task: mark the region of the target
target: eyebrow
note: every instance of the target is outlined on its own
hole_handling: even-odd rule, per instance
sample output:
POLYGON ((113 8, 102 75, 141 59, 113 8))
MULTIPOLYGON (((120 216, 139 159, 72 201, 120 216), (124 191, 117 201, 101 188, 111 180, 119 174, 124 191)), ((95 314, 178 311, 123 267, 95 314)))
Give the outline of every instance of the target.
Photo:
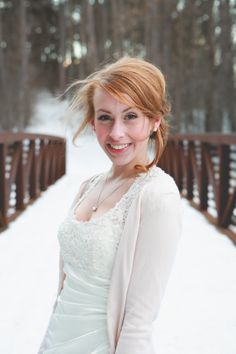
MULTIPOLYGON (((99 109, 95 112, 103 111, 101 112, 105 112, 111 114, 113 114, 108 110, 106 110, 102 108, 99 109)), ((133 108, 131 107, 129 107, 125 109, 121 112, 123 113, 133 108)))

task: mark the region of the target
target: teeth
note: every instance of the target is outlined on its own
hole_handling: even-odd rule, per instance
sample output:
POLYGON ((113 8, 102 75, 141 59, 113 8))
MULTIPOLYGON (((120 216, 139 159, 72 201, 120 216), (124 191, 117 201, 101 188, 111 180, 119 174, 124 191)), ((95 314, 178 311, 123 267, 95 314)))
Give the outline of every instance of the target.
POLYGON ((126 148, 129 144, 115 145, 110 144, 110 145, 113 149, 117 149, 117 150, 126 148))

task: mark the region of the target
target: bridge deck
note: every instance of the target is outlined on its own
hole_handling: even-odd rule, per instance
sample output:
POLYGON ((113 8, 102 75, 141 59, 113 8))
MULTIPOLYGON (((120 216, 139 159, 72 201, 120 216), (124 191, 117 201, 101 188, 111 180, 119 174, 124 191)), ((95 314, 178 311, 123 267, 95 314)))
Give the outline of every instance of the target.
MULTIPOLYGON (((93 150, 94 154, 98 153, 96 145, 92 143, 81 147, 77 152, 69 146, 68 152, 68 174, 51 187, 15 221, 0 235, 0 282, 1 286, 0 297, 0 352, 6 354, 31 354, 36 353, 47 324, 52 304, 55 298, 57 284, 56 280, 58 256, 57 228, 65 215, 81 181, 88 176, 108 166, 107 160, 100 156, 89 161, 88 149, 93 150), (79 163, 81 167, 78 174, 79 163), (94 166, 89 168, 89 164, 94 166)), ((159 343, 159 353, 164 354, 232 354, 236 352, 235 331, 236 309, 235 305, 236 291, 236 249, 232 242, 225 236, 220 234, 212 225, 207 222, 204 216, 188 205, 187 201, 183 199, 184 211, 184 222, 183 233, 171 278, 164 299, 155 333, 159 343)))

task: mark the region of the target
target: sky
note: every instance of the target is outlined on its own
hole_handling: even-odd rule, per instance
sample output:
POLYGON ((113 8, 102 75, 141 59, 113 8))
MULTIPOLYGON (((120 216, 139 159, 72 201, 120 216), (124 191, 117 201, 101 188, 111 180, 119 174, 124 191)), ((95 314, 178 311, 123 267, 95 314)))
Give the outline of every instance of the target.
MULTIPOLYGON (((92 175, 108 169, 111 163, 103 153, 93 137, 81 138, 76 149, 71 143, 72 135, 70 128, 65 122, 64 115, 67 102, 60 102, 43 92, 39 97, 31 127, 27 131, 54 134, 67 138, 67 174, 51 186, 10 225, 8 229, 0 234, 0 354, 36 354, 46 329, 55 299, 57 287, 59 244, 57 238, 57 229, 65 216, 82 181, 92 175)), ((236 354, 236 308, 235 304, 236 292, 236 248, 229 238, 219 233, 197 210, 192 208, 186 200, 182 199, 184 211, 183 231, 173 269, 162 304, 160 314, 153 330, 157 346, 158 354, 236 354)))

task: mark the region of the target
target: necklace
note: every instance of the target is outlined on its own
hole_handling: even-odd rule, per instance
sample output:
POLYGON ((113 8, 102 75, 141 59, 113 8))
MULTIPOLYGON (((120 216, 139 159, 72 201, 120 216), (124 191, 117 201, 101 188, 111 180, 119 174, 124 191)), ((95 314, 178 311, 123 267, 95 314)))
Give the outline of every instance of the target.
POLYGON ((128 181, 126 180, 121 184, 117 187, 109 194, 99 202, 101 195, 102 191, 103 191, 107 181, 108 176, 106 176, 105 183, 104 181, 103 187, 100 191, 98 198, 95 205, 92 208, 92 212, 96 212, 98 208, 103 202, 104 201, 116 191, 128 181))

